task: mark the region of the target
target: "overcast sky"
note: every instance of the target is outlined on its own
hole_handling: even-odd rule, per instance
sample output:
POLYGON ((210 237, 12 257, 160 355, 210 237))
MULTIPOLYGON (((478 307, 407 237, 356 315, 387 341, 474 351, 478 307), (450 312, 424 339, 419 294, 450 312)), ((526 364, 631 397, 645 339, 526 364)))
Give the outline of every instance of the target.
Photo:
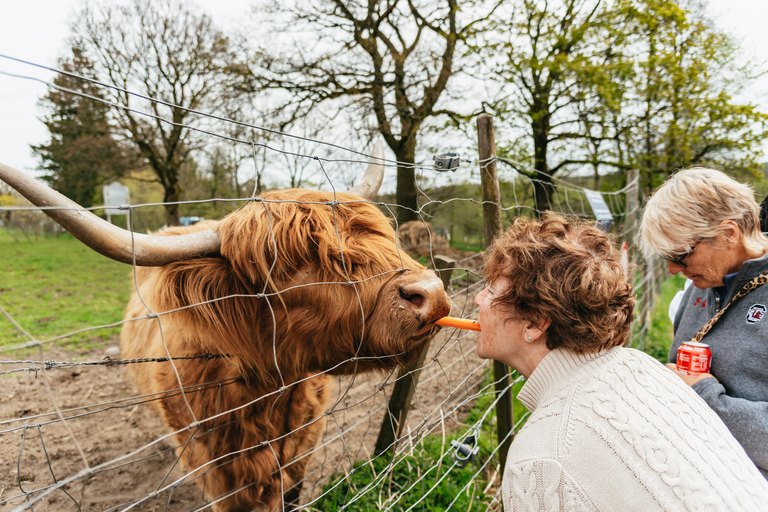
MULTIPOLYGON (((16 2, 5 1, 0 12, 0 54, 56 68, 58 58, 66 55, 69 49, 66 40, 70 33, 69 25, 75 10, 83 3, 79 0, 28 0, 16 2)), ((47 88, 43 83, 7 76, 0 73, 0 162, 20 170, 29 171, 37 168, 38 160, 32 155, 29 145, 47 141, 47 131, 40 119, 44 113, 38 105, 38 99, 46 94, 47 88)), ((197 4, 210 14, 219 27, 224 29, 236 26, 238 19, 243 19, 249 12, 250 0, 197 0, 197 4)), ((52 82, 53 74, 27 65, 17 64, 0 56, 0 72, 34 77, 52 82)))
MULTIPOLYGON (((69 33, 69 21, 80 0, 28 0, 24 2, 5 1, 0 16, 0 54, 54 67, 58 58, 64 55, 68 49, 65 41, 69 33)), ((28 145, 46 142, 46 128, 39 119, 43 113, 36 103, 46 92, 46 87, 41 83, 0 74, 0 162, 20 170, 29 171, 36 168, 38 162, 32 155, 28 145)), ((768 62, 768 31, 765 26, 768 15, 768 0, 710 0, 710 15, 720 26, 741 39, 743 50, 756 58, 768 62)), ((225 29, 234 27, 238 20, 248 16, 250 0, 203 0, 198 2, 213 18, 218 25, 225 29)), ((29 66, 16 64, 0 56, 0 72, 31 76, 50 81, 53 74, 29 66)), ((760 104, 768 112, 768 79, 764 79, 765 86, 755 88, 749 99, 760 104)))

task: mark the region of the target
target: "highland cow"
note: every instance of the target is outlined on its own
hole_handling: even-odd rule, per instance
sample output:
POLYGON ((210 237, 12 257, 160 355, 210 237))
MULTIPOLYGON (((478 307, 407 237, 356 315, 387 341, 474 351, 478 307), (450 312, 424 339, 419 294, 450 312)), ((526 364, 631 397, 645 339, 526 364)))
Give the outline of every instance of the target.
POLYGON ((115 228, 29 177, 0 164, 0 177, 38 206, 58 206, 45 212, 88 246, 114 259, 136 265, 137 287, 128 306, 120 343, 123 357, 177 358, 216 354, 217 358, 178 359, 173 362, 132 365, 132 373, 140 393, 170 392, 154 405, 166 425, 174 432, 181 464, 197 480, 216 511, 274 509, 296 503, 309 453, 321 435, 328 401, 330 376, 385 369, 414 360, 425 343, 439 330, 434 321, 450 312, 450 304, 439 278, 399 250, 390 221, 369 202, 377 192, 384 169, 372 162, 361 184, 346 193, 288 190, 265 193, 220 221, 205 221, 189 227, 170 228, 157 235, 132 234, 115 228), (187 392, 178 394, 179 380, 187 392))

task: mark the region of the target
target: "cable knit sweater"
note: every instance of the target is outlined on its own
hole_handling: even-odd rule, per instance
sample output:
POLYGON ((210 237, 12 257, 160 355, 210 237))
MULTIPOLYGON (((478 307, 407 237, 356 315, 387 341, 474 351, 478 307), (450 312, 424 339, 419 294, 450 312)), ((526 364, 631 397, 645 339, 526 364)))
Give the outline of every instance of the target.
POLYGON ((637 350, 615 347, 596 355, 580 356, 563 349, 552 350, 541 362, 520 391, 518 398, 532 413, 512 444, 507 459, 502 487, 505 511, 683 511, 768 511, 768 484, 724 424, 693 390, 671 371, 649 356, 637 350))

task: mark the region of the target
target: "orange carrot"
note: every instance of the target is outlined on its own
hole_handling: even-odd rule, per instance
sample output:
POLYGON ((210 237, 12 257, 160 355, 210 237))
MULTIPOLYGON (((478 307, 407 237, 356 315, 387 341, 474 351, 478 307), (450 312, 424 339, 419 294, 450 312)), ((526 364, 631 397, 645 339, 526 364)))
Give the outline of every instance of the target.
POLYGON ((438 325, 446 327, 453 327, 468 330, 479 331, 481 330, 480 326, 478 322, 474 320, 464 319, 452 317, 444 317, 434 322, 438 325))

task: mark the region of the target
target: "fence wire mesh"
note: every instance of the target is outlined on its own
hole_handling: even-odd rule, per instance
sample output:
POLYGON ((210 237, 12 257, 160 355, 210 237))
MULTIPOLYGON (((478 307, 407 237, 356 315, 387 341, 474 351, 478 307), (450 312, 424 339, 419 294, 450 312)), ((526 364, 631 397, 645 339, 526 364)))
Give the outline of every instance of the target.
MULTIPOLYGON (((418 220, 399 225, 395 215, 402 206, 389 201, 340 201, 337 194, 348 187, 332 168, 367 165, 367 151, 311 140, 327 150, 322 157, 279 147, 284 133, 272 133, 275 143, 267 144, 232 137, 213 127, 229 120, 196 112, 210 121, 205 130, 188 124, 181 127, 249 148, 255 167, 259 153, 281 155, 304 161, 323 178, 315 186, 326 191, 326 200, 308 200, 280 194, 180 202, 186 206, 201 201, 229 204, 245 224, 258 216, 268 227, 266 273, 235 292, 157 310, 158 295, 183 293, 183 289, 159 290, 146 283, 159 279, 157 270, 131 268, 133 292, 143 312, 98 325, 83 317, 78 328, 44 337, 32 333, 52 315, 19 322, 11 290, 0 290, 0 379, 0 457, 6 470, 0 473, 0 507, 15 510, 230 510, 249 498, 265 505, 253 509, 346 510, 501 510, 498 441, 495 437, 494 383, 490 365, 475 354, 475 333, 444 328, 428 345, 424 363, 413 372, 399 374, 395 363, 402 345, 392 344, 389 355, 367 356, 362 341, 389 336, 373 318, 389 305, 369 301, 394 278, 416 273, 422 264, 439 271, 449 295, 452 315, 467 318, 477 316, 473 298, 483 287, 483 255, 474 246, 482 245, 482 202, 475 193, 477 175, 467 175, 468 187, 440 187, 429 182, 432 165, 415 165, 420 177, 418 220), (292 261, 295 250, 287 231, 300 232, 300 226, 281 223, 280 212, 285 204, 331 219, 330 259, 319 253, 314 261, 292 261), (350 238, 366 243, 367 232, 352 232, 349 226, 359 205, 373 205, 390 230, 387 261, 369 266, 351 252, 350 238), (345 357, 332 339, 285 340, 286 326, 311 320, 321 324, 332 316, 355 327, 353 352, 345 357), (199 346, 195 325, 179 324, 174 318, 210 318, 234 303, 250 305, 236 311, 206 332, 222 331, 222 347, 199 346), (311 351, 305 345, 327 343, 321 352, 338 351, 323 370, 297 373, 291 360, 311 351), (394 419, 388 410, 397 379, 410 379, 415 385, 407 416, 394 419), (114 349, 106 355, 103 341, 74 353, 67 345, 73 338, 88 339, 123 328, 122 354, 114 349), (268 341, 267 345, 238 346, 225 339, 232 329, 244 329, 268 341), (395 422, 401 435, 383 450, 376 447, 383 423, 395 422), (222 441, 233 434, 241 437, 235 444, 222 441), (295 354, 284 354, 283 346, 290 342, 295 354), (336 266, 333 272, 317 272, 317 267, 336 266), (289 307, 299 302, 310 314, 289 307)), ((520 164, 499 159, 505 225, 518 216, 542 213, 535 200, 537 183, 552 189, 550 209, 569 215, 594 219, 584 188, 548 175, 536 180, 517 170, 520 164)), ((21 202, 0 208, 7 235, 17 252, 36 250, 29 231, 59 233, 36 209, 21 202)), ((626 208, 635 183, 628 183, 621 191, 602 194, 614 218, 611 228, 618 240, 632 240, 636 210, 626 208)), ((70 289, 44 297, 46 311, 53 312, 63 303, 76 303, 89 289, 70 289)), ((142 212, 166 205, 155 202, 126 206, 129 226, 141 226, 142 212)), ((393 333, 404 327, 394 310, 381 312, 393 333)), ((638 290, 653 289, 658 281, 651 271, 638 278, 638 290)), ((517 403, 514 428, 519 429, 527 415, 517 403)), ((513 373, 510 393, 517 393, 523 378, 513 373)), ((470 160, 461 165, 480 170, 488 163, 470 160)), ((30 287, 47 287, 47 282, 32 275, 30 287)), ((380 162, 390 171, 403 163, 385 159, 380 162)), ((135 113, 166 123, 164 118, 137 109, 135 113)), ((329 325, 328 338, 345 329, 329 325)), ((20 271, 8 260, 4 272, 20 271)), ((107 345, 116 345, 115 335, 107 335, 107 345)), ((82 209, 100 214, 104 207, 82 209)), ((311 232, 303 242, 316 243, 311 232)))

